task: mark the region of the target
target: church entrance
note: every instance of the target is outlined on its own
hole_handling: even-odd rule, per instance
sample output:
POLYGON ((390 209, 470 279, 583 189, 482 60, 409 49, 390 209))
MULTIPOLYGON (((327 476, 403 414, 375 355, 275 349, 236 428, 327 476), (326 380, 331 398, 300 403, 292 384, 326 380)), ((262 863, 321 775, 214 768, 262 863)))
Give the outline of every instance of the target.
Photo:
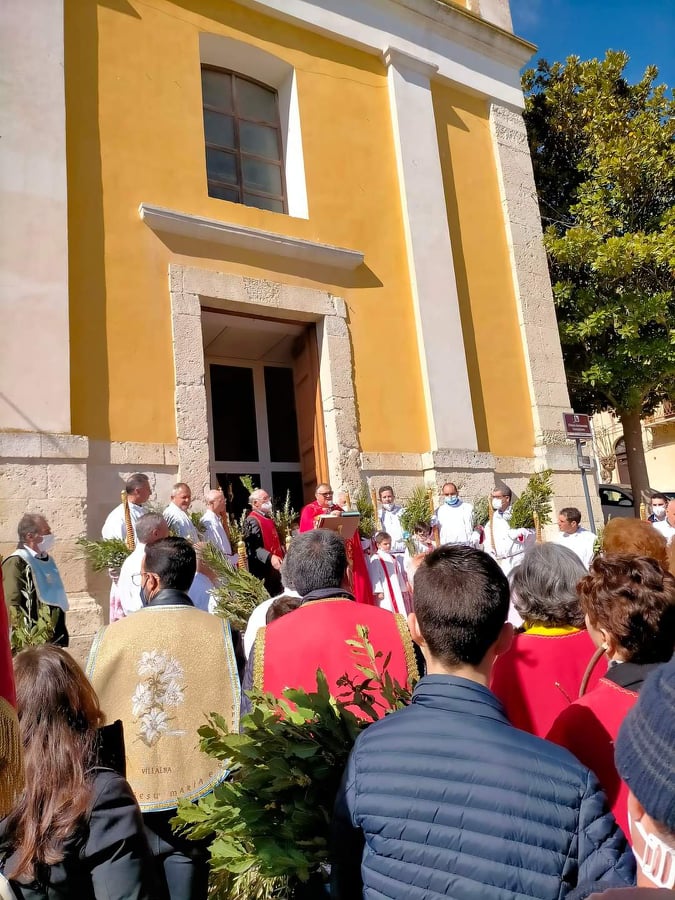
POLYGON ((271 493, 277 505, 283 505, 288 494, 293 508, 297 511, 311 498, 317 481, 327 478, 325 439, 319 382, 319 368, 315 325, 233 314, 203 307, 201 311, 209 425, 209 447, 212 482, 220 484, 228 500, 229 511, 238 518, 246 507, 249 491, 240 478, 247 476, 255 487, 263 487, 271 493))

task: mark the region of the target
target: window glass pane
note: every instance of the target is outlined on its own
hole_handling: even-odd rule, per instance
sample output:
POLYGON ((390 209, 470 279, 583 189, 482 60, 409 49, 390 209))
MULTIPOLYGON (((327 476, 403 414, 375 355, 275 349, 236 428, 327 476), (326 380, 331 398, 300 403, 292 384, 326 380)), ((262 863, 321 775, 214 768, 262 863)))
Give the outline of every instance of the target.
POLYGON ((258 445, 252 368, 236 366, 210 365, 211 394, 214 452, 216 460, 224 460, 258 462, 258 445))
POLYGON ((264 375, 271 462, 300 462, 293 376, 293 369, 265 366, 264 375))
POLYGON ((232 111, 232 84, 231 75, 228 73, 217 72, 209 69, 202 69, 202 82, 203 104, 221 109, 227 112, 232 111))
POLYGON ((207 143, 213 143, 224 147, 235 148, 234 135, 234 125, 232 117, 204 109, 204 124, 205 138, 207 143))
POLYGON ((248 193, 244 193, 243 198, 243 204, 261 209, 284 213, 283 203, 279 200, 248 193))
POLYGON ((302 477, 301 473, 297 472, 280 472, 272 472, 272 494, 277 508, 282 508, 285 502, 287 491, 290 491, 290 499, 291 507, 298 512, 304 505, 302 477))
POLYGON ((208 193, 210 197, 235 202, 240 202, 240 198, 239 191, 235 188, 229 188, 219 183, 210 181, 208 184, 208 193))
POLYGON ((268 126, 255 124, 242 120, 240 124, 240 146, 242 151, 251 153, 272 159, 279 160, 279 146, 277 134, 277 130, 268 126))
POLYGON ((237 184, 236 159, 234 154, 232 154, 206 147, 207 172, 209 179, 214 179, 230 183, 237 184))
POLYGON ((249 188, 266 192, 280 195, 282 191, 281 172, 279 165, 270 164, 266 163, 246 157, 242 157, 242 168, 243 184, 244 188, 249 188))
POLYGON ((236 98, 238 115, 275 124, 277 120, 276 92, 240 78, 236 78, 236 98))
MULTIPOLYGON (((255 488, 260 487, 260 475, 256 473, 249 473, 242 471, 233 473, 220 472, 216 473, 216 479, 226 498, 228 515, 234 517, 238 522, 244 510, 248 511, 248 504, 249 490, 245 488, 240 479, 240 475, 249 475, 255 488)), ((296 510, 301 508, 297 505, 296 510)))

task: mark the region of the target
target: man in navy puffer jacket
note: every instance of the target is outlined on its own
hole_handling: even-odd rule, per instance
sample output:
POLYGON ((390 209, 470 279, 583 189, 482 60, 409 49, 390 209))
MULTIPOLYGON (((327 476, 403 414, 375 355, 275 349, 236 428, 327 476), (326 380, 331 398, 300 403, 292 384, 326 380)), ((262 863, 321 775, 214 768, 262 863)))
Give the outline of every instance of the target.
POLYGON ((455 900, 513 900, 517 898, 562 899, 579 884, 598 882, 605 887, 634 885, 634 860, 595 777, 562 748, 511 727, 497 698, 487 688, 494 659, 510 645, 513 627, 506 623, 510 586, 496 563, 487 554, 468 548, 445 546, 428 555, 415 575, 415 612, 408 617, 412 636, 425 655, 428 673, 416 686, 411 705, 368 727, 359 737, 350 758, 335 809, 332 896, 343 900, 432 900, 449 897, 455 900))

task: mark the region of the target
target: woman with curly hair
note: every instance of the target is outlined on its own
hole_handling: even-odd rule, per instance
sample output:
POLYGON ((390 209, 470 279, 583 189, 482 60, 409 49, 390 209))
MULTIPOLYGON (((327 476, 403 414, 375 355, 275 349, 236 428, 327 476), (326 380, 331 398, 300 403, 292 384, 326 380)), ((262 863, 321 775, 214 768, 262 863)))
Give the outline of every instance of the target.
POLYGON ((625 834, 629 835, 626 813, 627 794, 614 764, 614 743, 623 719, 635 703, 647 675, 672 658, 675 647, 675 578, 652 558, 621 555, 595 558, 588 575, 579 584, 578 591, 588 630, 596 645, 603 649, 609 663, 607 672, 594 689, 560 713, 547 737, 570 750, 578 759, 596 774, 607 795, 616 818, 625 834))
MULTIPOLYGON (((523 562, 510 573, 513 605, 523 620, 523 627, 516 632, 511 648, 498 658, 493 669, 491 688, 502 702, 510 722, 516 727, 541 737, 546 735, 557 715, 578 697, 583 677, 595 651, 593 641, 585 629, 584 618, 576 591, 577 584, 586 574, 586 567, 572 550, 554 543, 535 544, 525 552, 523 562)), ((596 666, 593 677, 597 683, 605 667, 596 666)))
POLYGON ((602 552, 604 556, 627 555, 654 558, 665 570, 669 570, 669 557, 666 538, 653 527, 652 523, 634 518, 616 518, 609 521, 605 527, 602 536, 602 552))
POLYGON ((3 871, 19 900, 54 900, 66 897, 88 900, 147 900, 153 896, 146 882, 153 866, 138 805, 126 780, 115 771, 97 765, 98 731, 104 720, 97 696, 80 667, 66 651, 51 644, 25 650, 15 658, 15 673, 18 713, 24 755, 25 789, 11 813, 0 823, 0 847, 3 871))

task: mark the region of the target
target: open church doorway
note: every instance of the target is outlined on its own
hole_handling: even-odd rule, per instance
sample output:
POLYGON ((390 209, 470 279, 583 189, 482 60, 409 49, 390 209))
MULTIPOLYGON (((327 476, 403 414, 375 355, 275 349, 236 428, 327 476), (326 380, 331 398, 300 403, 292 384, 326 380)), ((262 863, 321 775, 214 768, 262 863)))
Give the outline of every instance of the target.
POLYGON ((248 492, 240 476, 248 476, 255 487, 262 487, 271 493, 277 505, 283 505, 288 494, 292 507, 297 511, 312 498, 315 484, 327 477, 325 437, 321 400, 316 330, 314 324, 240 315, 202 307, 202 327, 209 422, 209 447, 212 482, 220 484, 227 498, 229 511, 238 519, 248 503, 248 492))

